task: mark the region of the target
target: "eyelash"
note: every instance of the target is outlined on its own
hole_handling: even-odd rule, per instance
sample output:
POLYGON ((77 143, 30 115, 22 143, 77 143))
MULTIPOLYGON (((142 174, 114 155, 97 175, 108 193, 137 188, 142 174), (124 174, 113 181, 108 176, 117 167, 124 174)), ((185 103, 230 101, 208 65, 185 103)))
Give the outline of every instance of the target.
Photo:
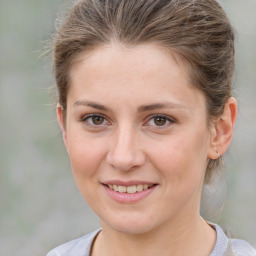
POLYGON ((90 115, 86 115, 81 118, 80 121, 86 125, 86 126, 94 128, 102 128, 102 126, 109 125, 109 123, 104 115, 98 114, 88 114, 90 115), (92 118, 102 118, 104 124, 98 124, 98 125, 94 123, 93 122, 92 118), (91 119, 91 122, 89 122, 89 119, 91 119))
POLYGON ((175 123, 175 120, 172 118, 168 116, 160 114, 157 114, 153 115, 149 116, 149 117, 144 125, 145 126, 151 126, 155 128, 153 129, 163 129, 168 127, 172 124, 175 123), (155 118, 160 118, 164 119, 165 123, 162 125, 156 125, 158 124, 150 125, 149 123, 152 119, 153 123, 155 118))
MULTIPOLYGON (((153 115, 149 115, 151 116, 147 117, 147 121, 142 125, 145 126, 149 126, 154 128, 155 129, 163 129, 168 127, 172 124, 176 122, 174 119, 168 116, 160 114, 155 114, 153 115), (149 124, 151 120, 152 121, 154 122, 156 118, 162 118, 165 123, 162 125, 153 124, 149 124)), ((110 123, 104 115, 100 114, 90 114, 82 117, 80 120, 83 123, 87 126, 95 129, 99 129, 103 127, 103 126, 110 125, 110 123), (101 124, 94 124, 92 118, 101 118, 103 121, 103 123, 101 124), (91 119, 91 122, 88 121, 91 119)))

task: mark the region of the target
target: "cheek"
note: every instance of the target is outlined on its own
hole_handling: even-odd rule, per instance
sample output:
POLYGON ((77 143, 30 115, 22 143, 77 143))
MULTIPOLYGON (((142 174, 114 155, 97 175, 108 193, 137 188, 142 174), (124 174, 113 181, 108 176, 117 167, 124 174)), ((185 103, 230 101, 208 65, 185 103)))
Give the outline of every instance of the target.
POLYGON ((95 141, 88 138, 84 138, 80 136, 75 136, 69 139, 69 156, 73 174, 76 184, 80 192, 89 205, 90 205, 93 209, 97 198, 97 194, 99 182, 99 175, 100 175, 99 171, 101 168, 102 160, 104 157, 104 143, 95 141), (95 193, 91 193, 92 190, 95 193))
POLYGON ((187 180, 188 182, 193 180, 200 179, 204 174, 207 162, 207 136, 204 136, 202 132, 199 131, 192 134, 186 133, 182 134, 181 136, 177 135, 167 139, 161 143, 156 143, 156 145, 150 147, 152 148, 151 154, 157 168, 163 172, 163 175, 173 182, 178 184, 187 180))
POLYGON ((68 138, 68 151, 73 172, 76 177, 83 178, 93 176, 96 172, 100 165, 105 153, 104 144, 102 141, 93 140, 88 137, 82 135, 78 133, 73 133, 73 136, 68 138))

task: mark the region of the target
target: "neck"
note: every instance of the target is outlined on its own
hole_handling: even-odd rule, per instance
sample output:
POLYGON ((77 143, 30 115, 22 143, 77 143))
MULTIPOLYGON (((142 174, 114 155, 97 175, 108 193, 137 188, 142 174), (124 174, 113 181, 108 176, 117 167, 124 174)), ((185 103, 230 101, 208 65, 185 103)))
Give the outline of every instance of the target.
POLYGON ((175 256, 185 255, 183 256, 190 256, 191 252, 195 252, 197 256, 204 256, 209 255, 213 248, 216 240, 216 234, 212 227, 210 227, 199 215, 188 218, 187 223, 182 220, 176 220, 169 224, 166 224, 162 227, 158 227, 158 230, 154 230, 143 234, 127 234, 116 231, 102 223, 102 231, 97 238, 93 250, 92 255, 95 256, 101 255, 108 256, 120 256, 118 255, 126 256, 130 255, 139 256, 144 255, 151 256, 155 255, 168 256, 170 255, 175 256))

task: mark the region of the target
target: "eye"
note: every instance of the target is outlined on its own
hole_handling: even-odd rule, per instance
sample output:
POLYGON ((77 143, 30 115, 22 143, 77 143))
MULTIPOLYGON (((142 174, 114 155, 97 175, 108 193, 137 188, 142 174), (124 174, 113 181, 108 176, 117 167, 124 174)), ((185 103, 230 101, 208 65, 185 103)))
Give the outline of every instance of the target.
POLYGON ((166 124, 167 120, 166 118, 161 116, 156 116, 158 117, 154 117, 153 120, 154 124, 158 126, 164 126, 166 124))
POLYGON ((105 119, 101 116, 93 116, 88 119, 91 119, 91 122, 95 125, 100 125, 104 123, 105 119))
POLYGON ((157 128, 165 128, 169 126, 170 125, 175 122, 174 119, 171 118, 165 115, 160 115, 159 114, 151 116, 148 120, 145 125, 148 126, 154 127, 157 128))
POLYGON ((104 126, 109 124, 109 123, 104 116, 97 114, 92 114, 84 116, 81 120, 85 125, 93 127, 100 126, 104 126))

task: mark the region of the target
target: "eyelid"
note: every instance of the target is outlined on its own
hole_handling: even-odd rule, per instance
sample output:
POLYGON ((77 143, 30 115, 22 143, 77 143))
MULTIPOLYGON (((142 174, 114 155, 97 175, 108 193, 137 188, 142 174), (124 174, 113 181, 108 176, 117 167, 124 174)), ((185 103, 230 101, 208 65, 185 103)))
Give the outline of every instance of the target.
MULTIPOLYGON (((152 118, 160 117, 165 118, 169 123, 162 126, 159 126, 155 125, 154 127, 157 129, 162 129, 167 127, 174 123, 176 123, 176 120, 173 118, 167 115, 163 114, 153 114, 149 116, 148 116, 145 123, 144 124, 147 124, 145 125, 146 127, 150 120, 154 119, 152 118)), ((148 125, 148 126, 152 126, 153 125, 148 125)))
POLYGON ((92 113, 90 114, 83 115, 80 119, 80 122, 84 123, 87 126, 95 128, 102 128, 100 127, 105 126, 111 123, 109 122, 108 118, 103 114, 99 113, 92 113), (104 120, 108 123, 106 124, 102 124, 98 125, 94 124, 89 124, 91 123, 86 122, 89 118, 93 118, 94 117, 100 117, 104 118, 104 120))
MULTIPOLYGON (((156 114, 152 114, 146 117, 146 121, 143 124, 143 126, 148 126, 153 127, 156 129, 162 129, 167 128, 174 123, 176 123, 177 122, 175 118, 171 117, 168 115, 162 114, 158 114, 158 113, 156 114), (161 126, 147 124, 154 118, 155 118, 158 117, 165 118, 167 122, 168 123, 161 126)), ((111 125, 111 123, 108 118, 104 114, 100 113, 89 113, 91 114, 86 114, 81 117, 79 121, 83 123, 84 125, 95 129, 99 129, 105 127, 103 126, 107 126, 111 125), (104 123, 102 124, 97 125, 95 124, 91 124, 88 122, 86 122, 89 118, 98 117, 98 116, 104 118, 104 123)))

